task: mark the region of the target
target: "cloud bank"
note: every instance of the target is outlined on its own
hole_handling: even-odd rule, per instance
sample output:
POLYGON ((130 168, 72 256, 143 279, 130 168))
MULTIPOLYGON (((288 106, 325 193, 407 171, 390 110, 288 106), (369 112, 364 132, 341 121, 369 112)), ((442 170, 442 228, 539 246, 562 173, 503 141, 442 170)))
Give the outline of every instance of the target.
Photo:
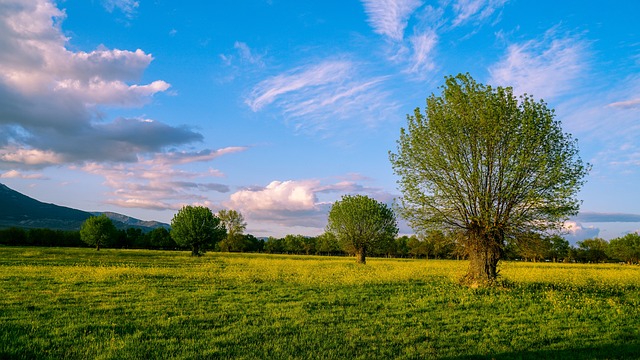
MULTIPOLYGON (((176 127, 149 119, 137 118, 118 118, 108 123, 104 120, 105 109, 140 107, 150 102, 153 96, 168 90, 171 85, 160 79, 147 84, 135 83, 153 60, 153 56, 139 49, 135 51, 99 48, 89 52, 67 50, 69 39, 64 36, 60 27, 66 15, 49 0, 25 1, 4 1, 0 8, 0 168, 29 168, 92 161, 137 161, 137 154, 163 151, 167 147, 202 141, 201 135, 186 127, 176 127)), ((109 1, 109 6, 122 8, 125 12, 137 6, 135 2, 109 1)))

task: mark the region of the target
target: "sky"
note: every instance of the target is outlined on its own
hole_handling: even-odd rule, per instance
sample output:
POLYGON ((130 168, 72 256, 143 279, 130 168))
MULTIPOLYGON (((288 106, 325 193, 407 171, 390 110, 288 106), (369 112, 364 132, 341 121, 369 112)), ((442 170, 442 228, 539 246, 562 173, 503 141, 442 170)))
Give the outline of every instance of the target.
MULTIPOLYGON (((256 236, 317 235, 323 232, 331 204, 346 194, 363 194, 389 204, 400 195, 388 157, 389 151, 396 152, 400 129, 417 106, 424 109, 427 96, 439 93, 445 76, 468 73, 479 82, 495 86, 511 86, 516 94, 526 93, 543 100, 554 110, 565 131, 577 139, 581 158, 593 166, 578 197, 583 201, 580 214, 565 224, 570 242, 597 236, 609 239, 640 230, 640 53, 639 1, 618 1, 418 0, 308 1, 286 0, 208 1, 130 0, 0 0, 0 182, 40 201, 91 211, 112 211, 145 220, 168 222, 183 205, 203 205, 213 210, 234 209, 245 215, 247 232, 256 236)), ((412 233, 404 223, 400 233, 412 233)))

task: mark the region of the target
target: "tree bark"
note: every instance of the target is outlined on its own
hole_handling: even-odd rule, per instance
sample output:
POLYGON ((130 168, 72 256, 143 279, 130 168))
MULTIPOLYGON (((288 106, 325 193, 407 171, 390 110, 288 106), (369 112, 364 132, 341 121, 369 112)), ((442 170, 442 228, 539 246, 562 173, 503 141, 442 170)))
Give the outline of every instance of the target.
POLYGON ((360 264, 366 264, 366 249, 364 248, 360 249, 359 248, 356 252, 356 262, 360 264))
POLYGON ((473 286, 478 286, 491 285, 496 279, 498 274, 497 265, 500 258, 500 251, 502 240, 498 235, 477 230, 468 232, 469 240, 469 258, 470 262, 468 272, 463 279, 464 282, 473 286))

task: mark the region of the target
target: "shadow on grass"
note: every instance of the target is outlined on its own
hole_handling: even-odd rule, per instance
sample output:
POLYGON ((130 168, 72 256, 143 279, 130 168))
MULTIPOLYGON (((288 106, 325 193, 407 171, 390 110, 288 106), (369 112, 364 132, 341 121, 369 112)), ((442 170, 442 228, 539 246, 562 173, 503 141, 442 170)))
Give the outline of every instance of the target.
POLYGON ((572 349, 556 350, 541 350, 521 352, 505 353, 490 355, 470 355, 445 358, 451 360, 462 360, 491 359, 500 360, 523 359, 578 359, 582 360, 597 359, 640 359, 640 343, 608 345, 604 345, 596 347, 589 347, 572 349))

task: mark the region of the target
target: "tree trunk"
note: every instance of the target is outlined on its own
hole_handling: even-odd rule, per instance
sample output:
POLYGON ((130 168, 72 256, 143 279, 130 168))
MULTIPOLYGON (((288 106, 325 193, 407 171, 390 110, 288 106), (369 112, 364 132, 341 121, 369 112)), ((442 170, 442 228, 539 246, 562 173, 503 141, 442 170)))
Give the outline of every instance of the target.
POLYGON ((96 250, 99 251, 100 249, 100 244, 98 241, 96 244, 96 250))
POLYGON ((366 254, 366 249, 364 248, 360 249, 359 248, 356 252, 356 262, 360 264, 366 264, 366 258, 365 260, 366 254))
POLYGON ((495 280, 498 274, 497 265, 500 258, 501 237, 492 234, 488 234, 482 231, 469 232, 469 257, 470 263, 468 272, 463 279, 464 282, 472 286, 478 286, 491 285, 495 280))

